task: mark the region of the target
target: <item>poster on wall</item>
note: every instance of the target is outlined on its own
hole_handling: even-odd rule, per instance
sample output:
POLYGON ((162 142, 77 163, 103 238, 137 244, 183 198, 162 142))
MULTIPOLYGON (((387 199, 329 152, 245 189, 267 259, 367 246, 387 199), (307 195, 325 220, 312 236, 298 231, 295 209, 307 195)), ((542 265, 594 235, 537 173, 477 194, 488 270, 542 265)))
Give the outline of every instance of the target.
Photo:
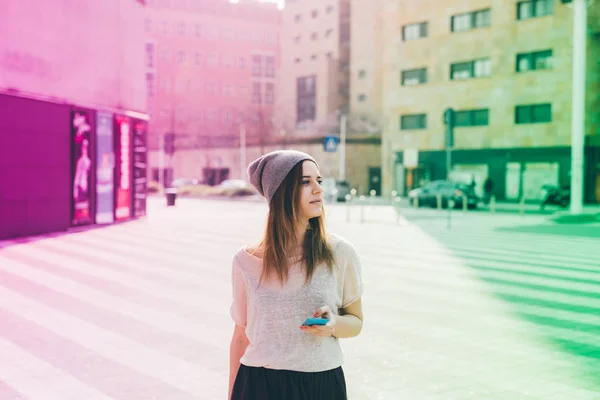
POLYGON ((96 222, 100 224, 108 224, 114 222, 114 171, 115 161, 113 131, 113 113, 98 111, 96 118, 96 222))
POLYGON ((92 161, 90 158, 90 141, 92 133, 92 128, 89 111, 76 109, 72 111, 71 116, 72 163, 71 197, 72 199, 72 226, 78 226, 92 223, 91 204, 91 177, 92 161))
POLYGON ((137 120, 133 122, 133 208, 134 216, 139 217, 146 215, 147 181, 147 122, 145 121, 137 120))
POLYGON ((131 122, 129 118, 122 116, 115 116, 115 159, 116 171, 115 175, 116 179, 115 208, 115 220, 126 220, 130 218, 132 214, 131 205, 131 182, 132 184, 131 169, 132 165, 131 160, 131 122))

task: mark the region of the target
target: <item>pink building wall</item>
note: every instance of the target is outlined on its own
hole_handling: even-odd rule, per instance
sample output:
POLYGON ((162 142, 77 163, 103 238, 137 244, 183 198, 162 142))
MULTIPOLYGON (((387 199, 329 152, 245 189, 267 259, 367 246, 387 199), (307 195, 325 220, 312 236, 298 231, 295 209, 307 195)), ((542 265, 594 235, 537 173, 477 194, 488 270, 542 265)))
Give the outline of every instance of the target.
POLYGON ((148 0, 146 10, 146 68, 149 90, 149 108, 151 115, 149 145, 151 150, 158 150, 161 136, 170 131, 189 139, 176 141, 180 145, 193 147, 197 137, 230 137, 239 135, 240 123, 245 122, 248 139, 273 130, 271 120, 275 113, 276 96, 277 90, 276 86, 279 70, 279 33, 281 21, 281 13, 276 4, 247 0, 232 4, 225 0, 213 0, 201 2, 180 1, 148 0), (252 57, 259 55, 264 62, 268 56, 273 58, 274 77, 265 76, 263 63, 263 76, 253 76, 252 57), (260 83, 262 94, 261 104, 253 103, 253 83, 260 83), (273 99, 267 103, 266 94, 267 85, 273 85, 273 99), (263 117, 262 123, 256 123, 255 117, 259 112, 263 117), (208 85, 214 85, 215 92, 211 93, 208 85))
POLYGON ((144 78, 144 6, 137 0, 69 1, 48 0, 1 0, 0 5, 0 92, 16 91, 41 97, 88 106, 130 110, 146 112, 146 88, 144 78))

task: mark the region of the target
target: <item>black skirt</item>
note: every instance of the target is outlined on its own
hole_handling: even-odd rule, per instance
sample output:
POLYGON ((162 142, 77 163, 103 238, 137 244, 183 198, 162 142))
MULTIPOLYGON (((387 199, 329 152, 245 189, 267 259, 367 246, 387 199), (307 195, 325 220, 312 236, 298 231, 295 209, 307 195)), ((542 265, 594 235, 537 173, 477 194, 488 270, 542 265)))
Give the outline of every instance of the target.
POLYGON ((249 367, 241 364, 233 387, 231 400, 347 400, 345 377, 341 367, 323 372, 300 372, 285 370, 276 370, 259 367, 249 367))

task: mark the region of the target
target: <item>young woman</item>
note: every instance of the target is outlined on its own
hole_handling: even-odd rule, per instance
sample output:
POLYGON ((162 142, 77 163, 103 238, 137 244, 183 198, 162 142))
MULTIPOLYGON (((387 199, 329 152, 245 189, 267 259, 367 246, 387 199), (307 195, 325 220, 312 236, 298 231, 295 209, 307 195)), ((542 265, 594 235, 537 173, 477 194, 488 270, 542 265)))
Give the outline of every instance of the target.
POLYGON ((360 260, 352 245, 340 237, 325 234, 321 181, 317 163, 310 155, 298 151, 284 150, 267 154, 254 161, 248 168, 250 182, 269 202, 269 214, 264 238, 256 245, 240 249, 234 256, 232 273, 233 301, 230 312, 235 324, 230 350, 229 399, 236 400, 347 400, 345 379, 341 366, 344 360, 338 339, 357 336, 361 332, 363 321, 361 298, 363 289, 360 260), (305 319, 315 317, 327 319, 326 325, 304 326, 305 319))

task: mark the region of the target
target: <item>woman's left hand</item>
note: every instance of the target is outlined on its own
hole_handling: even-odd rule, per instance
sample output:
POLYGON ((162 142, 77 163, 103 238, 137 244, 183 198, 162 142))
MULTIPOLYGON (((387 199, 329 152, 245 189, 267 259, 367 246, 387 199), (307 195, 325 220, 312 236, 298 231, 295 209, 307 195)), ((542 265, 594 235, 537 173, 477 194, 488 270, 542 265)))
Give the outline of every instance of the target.
POLYGON ((328 323, 325 325, 302 326, 299 328, 306 332, 316 336, 326 337, 334 335, 336 324, 336 316, 331 310, 328 305, 318 308, 314 314, 314 318, 323 318, 328 319, 328 323))

